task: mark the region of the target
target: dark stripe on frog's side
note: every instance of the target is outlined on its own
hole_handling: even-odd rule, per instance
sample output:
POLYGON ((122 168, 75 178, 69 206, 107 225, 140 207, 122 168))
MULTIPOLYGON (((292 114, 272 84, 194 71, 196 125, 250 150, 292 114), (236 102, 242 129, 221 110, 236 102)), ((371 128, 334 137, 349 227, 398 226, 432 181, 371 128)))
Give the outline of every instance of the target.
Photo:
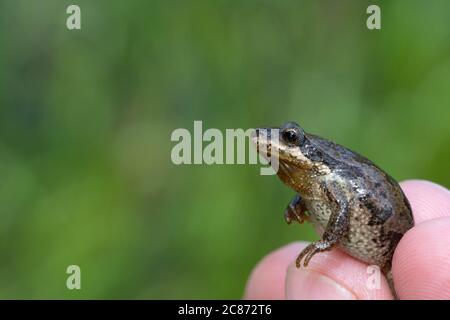
POLYGON ((391 207, 389 206, 380 207, 376 201, 375 202, 373 198, 369 198, 368 196, 362 196, 358 198, 361 202, 368 210, 371 214, 368 224, 369 226, 382 225, 393 215, 393 211, 391 207))
POLYGON ((403 234, 395 231, 390 231, 388 232, 389 246, 389 251, 393 253, 397 245, 403 236, 403 234))
POLYGON ((335 159, 326 153, 323 152, 308 139, 305 139, 304 143, 300 146, 301 152, 309 159, 314 162, 319 162, 324 164, 331 169, 332 169, 336 168, 339 164, 339 162, 335 159))
POLYGON ((384 255, 389 263, 391 259, 395 249, 397 245, 403 236, 403 234, 395 231, 387 231, 383 228, 382 227, 382 232, 380 237, 381 241, 381 243, 384 243, 388 244, 388 249, 384 252, 383 253, 383 257, 384 255))
MULTIPOLYGON (((410 204, 408 200, 404 194, 403 196, 403 201, 407 210, 405 211, 408 216, 408 218, 411 220, 409 221, 414 221, 412 213, 412 209, 410 204)), ((413 226, 413 223, 412 224, 413 226)))

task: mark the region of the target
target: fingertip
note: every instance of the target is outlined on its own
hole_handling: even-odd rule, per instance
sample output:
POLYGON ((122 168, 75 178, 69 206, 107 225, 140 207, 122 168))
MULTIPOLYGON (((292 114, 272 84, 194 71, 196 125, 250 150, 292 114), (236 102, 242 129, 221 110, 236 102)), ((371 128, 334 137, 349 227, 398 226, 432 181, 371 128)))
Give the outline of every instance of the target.
POLYGON ((408 180, 401 183, 401 186, 411 205, 415 222, 416 224, 433 219, 450 216, 450 191, 444 187, 429 181, 421 180, 408 180))
POLYGON ((430 220, 422 223, 407 232, 398 245, 393 258, 393 275, 398 296, 402 299, 450 299, 450 237, 448 237, 450 229, 450 218, 447 217, 430 220))

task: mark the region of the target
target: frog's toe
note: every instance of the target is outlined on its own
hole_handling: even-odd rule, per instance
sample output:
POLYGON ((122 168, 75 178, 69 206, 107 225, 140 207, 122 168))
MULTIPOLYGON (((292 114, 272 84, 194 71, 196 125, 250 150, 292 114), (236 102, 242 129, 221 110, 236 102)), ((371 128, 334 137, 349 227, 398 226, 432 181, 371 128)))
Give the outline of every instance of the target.
POLYGON ((305 260, 303 262, 303 266, 306 268, 308 264, 311 257, 309 257, 311 252, 314 251, 315 247, 313 242, 312 244, 310 244, 304 249, 301 252, 298 256, 296 260, 296 267, 299 268, 300 268, 303 259, 305 258, 305 260))
POLYGON ((307 219, 306 215, 297 211, 296 208, 292 207, 292 205, 289 205, 286 209, 284 214, 285 220, 289 225, 290 223, 291 225, 292 221, 296 221, 301 224, 307 219))
POLYGON ((287 224, 291 224, 292 222, 292 215, 289 207, 285 210, 284 217, 287 224))
POLYGON ((299 255, 296 260, 296 264, 297 268, 300 268, 302 260, 303 260, 303 266, 305 269, 308 265, 312 257, 317 253, 325 251, 331 249, 332 245, 329 242, 321 240, 314 243, 312 243, 305 248, 299 255))

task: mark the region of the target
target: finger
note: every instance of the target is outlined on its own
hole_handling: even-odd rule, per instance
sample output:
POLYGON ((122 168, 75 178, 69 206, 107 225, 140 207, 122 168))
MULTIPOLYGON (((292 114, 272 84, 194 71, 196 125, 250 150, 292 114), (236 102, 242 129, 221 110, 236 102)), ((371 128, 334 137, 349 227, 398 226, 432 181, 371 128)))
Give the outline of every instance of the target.
POLYGON ((266 299, 271 300, 276 300, 285 299, 285 287, 284 283, 288 266, 297 256, 305 244, 300 242, 296 242, 285 246, 269 254, 259 262, 252 272, 247 283, 244 296, 245 299, 249 299, 262 300, 266 299))
POLYGON ((401 183, 401 186, 409 201, 412 207, 415 224, 418 224, 431 219, 450 216, 450 191, 444 187, 428 181, 418 180, 409 180, 401 183))
POLYGON ((393 266, 392 270, 395 281, 395 285, 398 296, 402 299, 450 299, 450 237, 448 236, 450 232, 450 217, 429 220, 419 224, 407 232, 398 245, 393 260, 393 266))
POLYGON ((287 299, 393 299, 387 281, 380 272, 374 277, 377 277, 375 287, 369 283, 373 276, 369 272, 374 269, 368 269, 368 265, 351 257, 337 249, 314 255, 307 268, 296 268, 294 261, 289 265, 285 282, 287 299))

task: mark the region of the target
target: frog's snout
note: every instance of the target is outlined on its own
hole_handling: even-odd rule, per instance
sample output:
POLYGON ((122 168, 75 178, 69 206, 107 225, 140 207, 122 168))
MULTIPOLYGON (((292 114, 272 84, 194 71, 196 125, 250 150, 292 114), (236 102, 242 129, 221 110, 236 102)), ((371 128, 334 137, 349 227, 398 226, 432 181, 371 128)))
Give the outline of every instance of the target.
POLYGON ((271 148, 272 144, 271 141, 272 135, 271 128, 258 128, 253 131, 253 132, 251 136, 251 139, 253 143, 256 147, 258 152, 262 154, 264 156, 270 157, 271 155, 271 148))
POLYGON ((254 129, 251 135, 251 139, 253 143, 257 146, 260 144, 270 144, 271 136, 272 136, 270 128, 257 128, 255 129, 254 129))
POLYGON ((272 137, 271 128, 257 128, 255 129, 254 129, 251 135, 251 138, 252 140, 255 144, 259 141, 270 141, 271 137, 272 137))

